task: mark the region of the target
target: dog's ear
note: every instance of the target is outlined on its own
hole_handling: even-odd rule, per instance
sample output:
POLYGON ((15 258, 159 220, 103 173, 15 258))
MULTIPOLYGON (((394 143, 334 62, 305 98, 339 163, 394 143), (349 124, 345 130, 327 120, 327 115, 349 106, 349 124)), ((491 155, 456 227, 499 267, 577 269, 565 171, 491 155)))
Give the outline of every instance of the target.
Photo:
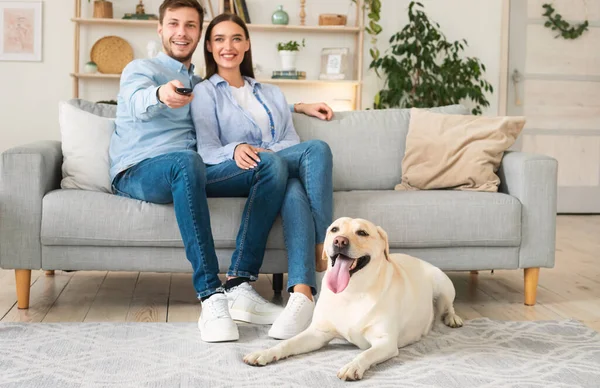
POLYGON ((387 261, 388 260, 389 262, 389 249, 388 236, 386 232, 379 226, 377 226, 377 230, 380 236, 384 241, 384 255, 387 261))

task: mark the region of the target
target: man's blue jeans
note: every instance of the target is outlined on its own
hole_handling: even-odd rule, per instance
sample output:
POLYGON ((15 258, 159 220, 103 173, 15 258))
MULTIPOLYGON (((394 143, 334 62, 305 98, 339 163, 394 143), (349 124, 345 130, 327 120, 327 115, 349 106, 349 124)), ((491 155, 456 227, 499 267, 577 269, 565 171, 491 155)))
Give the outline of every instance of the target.
POLYGON ((298 284, 305 284, 311 287, 314 295, 316 291, 315 262, 315 244, 319 244, 324 242, 327 229, 332 222, 333 210, 332 155, 328 144, 319 140, 310 140, 285 149, 275 153, 287 162, 289 178, 286 191, 281 210, 284 232, 284 237, 288 255, 288 291, 298 284))
POLYGON ((221 286, 218 276, 219 268, 211 228, 207 197, 248 197, 236 241, 236 247, 228 273, 229 276, 247 277, 256 281, 262 262, 268 235, 275 219, 280 210, 285 192, 288 176, 288 169, 283 159, 272 153, 259 153, 260 161, 257 167, 251 170, 243 170, 237 167, 233 160, 212 166, 205 165, 197 152, 188 150, 170 153, 145 160, 119 174, 113 181, 113 191, 119 195, 160 204, 173 203, 176 217, 186 252, 186 256, 192 265, 194 286, 199 298, 215 293, 221 286))

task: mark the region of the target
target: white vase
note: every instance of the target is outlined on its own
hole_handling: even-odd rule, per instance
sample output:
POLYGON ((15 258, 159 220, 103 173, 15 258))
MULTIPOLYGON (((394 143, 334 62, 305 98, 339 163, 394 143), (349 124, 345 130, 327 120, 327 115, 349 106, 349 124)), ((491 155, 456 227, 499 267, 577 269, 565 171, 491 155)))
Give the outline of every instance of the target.
POLYGON ((296 57, 297 51, 293 51, 284 50, 280 51, 279 52, 281 59, 282 66, 282 70, 286 71, 295 70, 296 68, 296 57))

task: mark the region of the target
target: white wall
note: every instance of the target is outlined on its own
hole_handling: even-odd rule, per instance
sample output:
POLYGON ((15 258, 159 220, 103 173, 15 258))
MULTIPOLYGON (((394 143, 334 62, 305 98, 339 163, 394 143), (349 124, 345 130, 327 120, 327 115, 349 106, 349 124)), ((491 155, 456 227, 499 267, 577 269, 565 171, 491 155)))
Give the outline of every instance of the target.
MULTIPOLYGON (((0 62, 0 151, 20 144, 42 139, 60 139, 60 134, 57 116, 57 101, 72 98, 72 83, 69 73, 73 71, 73 23, 69 21, 74 12, 74 0, 45 0, 43 6, 43 62, 0 62)), ((487 67, 487 79, 497 91, 489 98, 491 105, 484 114, 496 115, 498 111, 498 89, 500 73, 501 0, 454 0, 450 2, 439 0, 424 0, 426 11, 433 20, 439 22, 448 39, 454 40, 465 38, 469 43, 466 54, 479 57, 487 67)), ((272 70, 279 68, 275 44, 279 41, 306 38, 307 47, 302 51, 297 68, 306 70, 309 78, 317 78, 320 66, 320 52, 323 47, 355 46, 350 35, 328 35, 313 33, 276 35, 254 31, 251 36, 255 61, 263 68, 263 76, 268 77, 272 70)), ((104 35, 116 35, 124 37, 134 47, 134 57, 146 57, 146 42, 157 37, 152 28, 91 26, 83 28, 81 62, 89 61, 89 51, 96 40, 104 35)), ((318 88, 293 86, 283 88, 290 102, 326 100, 333 104, 343 104, 351 92, 352 88, 331 86, 318 88)), ((406 11, 409 0, 382 0, 382 31, 378 45, 382 51, 387 47, 389 38, 407 23, 406 11)), ((278 4, 283 4, 290 16, 290 24, 298 24, 299 1, 295 0, 247 0, 252 23, 270 23, 270 16, 278 4)), ((306 5, 306 25, 316 25, 320 13, 349 13, 349 24, 353 25, 355 12, 348 0, 309 1, 306 5)), ((79 96, 92 100, 114 99, 118 89, 118 81, 83 81, 79 96)), ((383 83, 368 69, 370 44, 368 36, 365 42, 364 82, 362 95, 364 108, 372 106, 373 97, 383 83)), ((133 11, 137 0, 113 0, 115 17, 133 11)), ((147 13, 157 13, 161 0, 144 0, 147 13)), ((91 10, 83 0, 83 16, 91 16, 91 10)), ((201 64, 203 60, 198 49, 193 62, 201 64)))
POLYGON ((16 145, 41 139, 59 139, 58 112, 58 100, 67 99, 71 96, 71 82, 69 74, 73 65, 73 25, 69 22, 73 9, 73 0, 51 0, 43 3, 43 50, 41 62, 0 62, 0 151, 16 145))

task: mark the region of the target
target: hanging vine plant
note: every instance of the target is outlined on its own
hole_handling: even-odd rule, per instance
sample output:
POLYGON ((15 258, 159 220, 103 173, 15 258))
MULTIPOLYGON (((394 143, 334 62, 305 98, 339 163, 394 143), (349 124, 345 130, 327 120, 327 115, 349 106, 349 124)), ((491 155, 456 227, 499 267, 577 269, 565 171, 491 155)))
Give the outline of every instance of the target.
MULTIPOLYGON (((380 24, 379 25, 381 13, 381 0, 365 0, 363 3, 363 8, 366 13, 368 17, 368 22, 365 27, 365 31, 371 36, 371 46, 370 53, 372 60, 379 59, 380 53, 377 47, 377 35, 381 34, 382 28, 380 24)), ((351 2, 357 5, 360 4, 355 0, 351 0, 351 2)))
POLYGON ((584 32, 588 30, 589 23, 587 19, 582 23, 572 27, 571 24, 565 20, 561 15, 557 13, 552 4, 547 3, 542 5, 546 12, 542 15, 548 19, 544 24, 544 26, 554 31, 560 31, 556 38, 561 36, 565 39, 575 39, 581 36, 584 32))

